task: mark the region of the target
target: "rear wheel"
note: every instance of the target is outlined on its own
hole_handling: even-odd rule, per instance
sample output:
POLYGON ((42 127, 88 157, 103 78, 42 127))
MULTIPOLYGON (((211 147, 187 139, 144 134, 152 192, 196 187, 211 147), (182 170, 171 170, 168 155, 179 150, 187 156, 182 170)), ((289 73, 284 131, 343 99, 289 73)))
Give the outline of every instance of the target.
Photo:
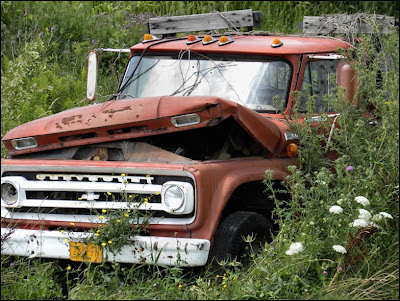
POLYGON ((214 242, 210 254, 209 261, 214 268, 219 267, 218 263, 225 259, 231 260, 235 259, 245 265, 249 264, 249 256, 252 251, 260 250, 262 242, 269 242, 271 239, 271 234, 273 230, 271 222, 265 217, 259 213, 244 211, 236 211, 228 216, 223 221, 218 228, 214 238, 214 242), (246 247, 250 247, 248 242, 243 239, 250 235, 254 239, 251 244, 251 248, 246 251, 246 247))

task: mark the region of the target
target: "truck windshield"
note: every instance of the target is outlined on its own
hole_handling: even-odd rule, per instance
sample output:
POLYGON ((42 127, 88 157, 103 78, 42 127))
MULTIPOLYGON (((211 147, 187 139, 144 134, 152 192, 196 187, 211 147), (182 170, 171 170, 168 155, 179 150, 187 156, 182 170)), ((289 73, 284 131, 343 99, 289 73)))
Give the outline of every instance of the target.
POLYGON ((142 57, 134 56, 130 59, 119 90, 117 99, 162 96, 214 96, 230 100, 260 112, 278 112, 284 109, 287 101, 292 71, 291 65, 286 61, 262 57, 256 61, 247 59, 243 57, 217 57, 208 55, 188 53, 178 56, 168 55, 150 55, 142 57))

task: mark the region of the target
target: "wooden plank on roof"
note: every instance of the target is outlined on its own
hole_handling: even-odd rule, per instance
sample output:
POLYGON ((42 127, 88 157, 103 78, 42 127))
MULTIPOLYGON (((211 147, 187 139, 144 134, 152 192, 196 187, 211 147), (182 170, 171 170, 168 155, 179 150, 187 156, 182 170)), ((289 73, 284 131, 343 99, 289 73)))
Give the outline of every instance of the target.
POLYGON ((395 26, 395 18, 393 17, 383 15, 351 14, 348 15, 344 14, 338 14, 336 15, 310 16, 304 16, 302 28, 303 28, 303 33, 314 34, 335 34, 358 33, 369 34, 374 32, 374 24, 381 24, 381 33, 387 34, 389 30, 389 26, 395 26))
POLYGON ((255 25, 253 21, 253 12, 251 8, 246 10, 241 10, 226 12, 219 12, 203 14, 178 16, 154 18, 149 18, 149 25, 150 33, 156 35, 160 35, 180 33, 184 33, 213 30, 233 28, 251 27, 255 25))

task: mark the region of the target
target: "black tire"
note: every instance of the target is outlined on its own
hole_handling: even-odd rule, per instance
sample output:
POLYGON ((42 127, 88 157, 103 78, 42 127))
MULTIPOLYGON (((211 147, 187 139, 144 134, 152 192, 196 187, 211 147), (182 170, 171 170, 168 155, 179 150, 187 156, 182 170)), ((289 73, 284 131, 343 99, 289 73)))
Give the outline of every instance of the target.
POLYGON ((248 264, 248 259, 242 257, 250 243, 244 241, 243 237, 250 235, 256 236, 255 240, 252 244, 252 246, 257 247, 263 242, 269 242, 271 239, 271 234, 273 230, 273 227, 270 221, 265 217, 259 213, 244 211, 236 211, 225 218, 219 226, 214 237, 214 241, 209 258, 209 263, 215 268, 219 265, 217 263, 227 259, 231 260, 235 259, 244 265, 248 264))

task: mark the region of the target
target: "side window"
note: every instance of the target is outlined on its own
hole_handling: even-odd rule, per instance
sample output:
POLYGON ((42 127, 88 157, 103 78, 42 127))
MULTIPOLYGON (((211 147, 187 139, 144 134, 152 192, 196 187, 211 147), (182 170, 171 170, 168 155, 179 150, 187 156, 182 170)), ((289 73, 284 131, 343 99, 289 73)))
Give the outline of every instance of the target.
POLYGON ((339 60, 320 60, 318 61, 311 61, 307 64, 304 75, 301 90, 301 95, 299 101, 300 101, 298 109, 299 112, 307 112, 307 103, 309 95, 315 96, 315 104, 314 113, 320 113, 330 111, 332 111, 332 108, 329 103, 326 103, 324 96, 330 93, 332 89, 334 80, 336 82, 336 71, 339 60))

